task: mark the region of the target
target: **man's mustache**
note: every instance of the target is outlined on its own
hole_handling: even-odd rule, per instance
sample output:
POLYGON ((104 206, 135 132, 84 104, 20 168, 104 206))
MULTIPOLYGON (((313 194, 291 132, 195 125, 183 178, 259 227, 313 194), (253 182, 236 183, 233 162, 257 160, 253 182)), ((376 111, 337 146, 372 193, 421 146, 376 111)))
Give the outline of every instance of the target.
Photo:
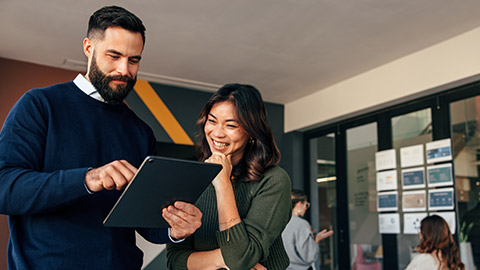
POLYGON ((115 80, 127 82, 132 81, 135 79, 133 78, 128 76, 116 75, 114 76, 108 76, 108 80, 110 81, 115 80))

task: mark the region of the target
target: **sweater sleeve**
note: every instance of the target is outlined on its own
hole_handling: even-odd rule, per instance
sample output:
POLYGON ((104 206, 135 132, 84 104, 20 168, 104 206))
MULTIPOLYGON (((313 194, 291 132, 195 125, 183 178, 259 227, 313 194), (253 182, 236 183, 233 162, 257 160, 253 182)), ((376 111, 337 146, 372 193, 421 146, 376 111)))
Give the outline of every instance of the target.
POLYGON ((256 263, 264 261, 268 257, 270 247, 275 240, 280 237, 282 232, 289 220, 291 215, 291 197, 290 199, 291 185, 288 174, 284 170, 279 167, 275 167, 268 172, 260 182, 246 216, 242 221, 229 229, 223 231, 217 232, 217 239, 225 262, 230 269, 251 269, 256 263))
POLYGON ((295 232, 296 236, 295 246, 295 250, 300 258, 305 264, 309 264, 313 263, 317 260, 319 253, 319 245, 315 242, 314 237, 311 231, 310 232, 309 224, 305 221, 299 229, 295 232))
POLYGON ((170 243, 166 245, 167 269, 183 270, 187 270, 187 261, 189 256, 194 252, 195 252, 193 242, 193 235, 188 237, 180 243, 170 243))
POLYGON ((136 230, 142 237, 148 241, 156 244, 160 244, 171 243, 170 239, 168 235, 168 229, 164 228, 137 228, 136 230))
POLYGON ((34 214, 51 210, 77 198, 88 194, 84 185, 84 178, 88 168, 79 168, 46 172, 42 171, 48 122, 40 102, 27 92, 17 103, 10 112, 0 133, 0 214, 13 215, 34 214))

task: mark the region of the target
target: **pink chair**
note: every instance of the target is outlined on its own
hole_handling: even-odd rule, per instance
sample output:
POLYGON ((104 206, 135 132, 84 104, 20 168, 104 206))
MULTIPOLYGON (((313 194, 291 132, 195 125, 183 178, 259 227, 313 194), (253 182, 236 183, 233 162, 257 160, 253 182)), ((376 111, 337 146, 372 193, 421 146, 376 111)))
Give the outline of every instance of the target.
POLYGON ((381 262, 374 262, 368 263, 365 261, 363 249, 362 249, 361 245, 357 244, 356 245, 356 249, 357 253, 354 264, 353 265, 352 270, 382 270, 382 266, 381 262))

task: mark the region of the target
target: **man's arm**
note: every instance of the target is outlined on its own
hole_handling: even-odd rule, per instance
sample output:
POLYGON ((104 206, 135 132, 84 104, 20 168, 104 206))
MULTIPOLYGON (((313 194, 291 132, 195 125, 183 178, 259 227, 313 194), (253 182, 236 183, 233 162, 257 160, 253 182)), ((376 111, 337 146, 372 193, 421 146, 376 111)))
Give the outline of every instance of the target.
POLYGON ((0 213, 10 215, 34 214, 51 210, 61 206, 79 197, 88 195, 82 180, 88 168, 69 169, 50 172, 41 172, 45 153, 45 145, 47 130, 47 120, 42 109, 42 104, 27 92, 17 103, 10 112, 0 133, 0 213))

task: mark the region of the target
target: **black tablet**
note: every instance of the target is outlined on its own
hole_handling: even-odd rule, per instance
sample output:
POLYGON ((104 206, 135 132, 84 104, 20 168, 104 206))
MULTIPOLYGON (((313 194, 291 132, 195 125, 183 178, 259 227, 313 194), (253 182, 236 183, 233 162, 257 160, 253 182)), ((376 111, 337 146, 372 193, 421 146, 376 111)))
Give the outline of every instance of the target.
POLYGON ((195 203, 199 197, 223 167, 221 165, 201 162, 177 159, 153 156, 147 156, 132 180, 125 189, 105 220, 103 225, 111 227, 133 227, 156 228, 164 228, 169 227, 168 223, 162 218, 162 209, 167 206, 172 204, 176 201, 182 201, 191 203, 195 203))

